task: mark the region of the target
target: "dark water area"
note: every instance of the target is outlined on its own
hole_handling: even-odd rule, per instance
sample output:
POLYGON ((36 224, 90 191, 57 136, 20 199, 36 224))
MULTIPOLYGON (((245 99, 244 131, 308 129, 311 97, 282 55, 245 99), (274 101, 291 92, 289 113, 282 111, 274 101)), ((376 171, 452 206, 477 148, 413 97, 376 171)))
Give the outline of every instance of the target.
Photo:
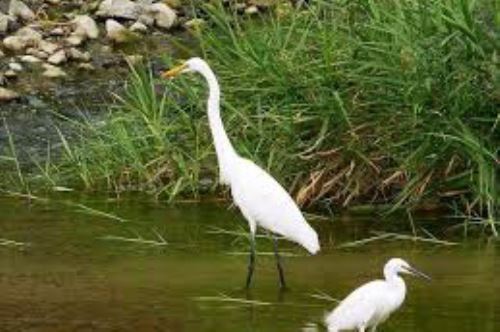
MULTIPOLYGON (((342 298, 354 288, 369 280, 380 277, 382 267, 388 258, 400 256, 433 277, 431 283, 406 276, 408 295, 403 307, 380 327, 379 331, 480 331, 491 332, 500 330, 500 284, 497 280, 500 264, 495 243, 471 240, 457 246, 446 246, 419 242, 383 240, 341 250, 340 245, 371 236, 371 231, 387 228, 374 220, 374 216, 345 217, 328 220, 310 220, 321 237, 322 249, 317 256, 308 256, 304 250, 287 241, 280 241, 290 290, 279 292, 271 241, 267 238, 259 238, 255 283, 249 293, 243 290, 247 259, 246 222, 225 203, 181 204, 168 206, 134 200, 120 201, 82 199, 78 204, 63 204, 58 201, 29 203, 19 199, 0 199, 0 294, 0 331, 326 331, 320 324, 325 313, 335 307, 335 303, 322 297, 342 298)), ((423 221, 415 219, 417 225, 423 221)))

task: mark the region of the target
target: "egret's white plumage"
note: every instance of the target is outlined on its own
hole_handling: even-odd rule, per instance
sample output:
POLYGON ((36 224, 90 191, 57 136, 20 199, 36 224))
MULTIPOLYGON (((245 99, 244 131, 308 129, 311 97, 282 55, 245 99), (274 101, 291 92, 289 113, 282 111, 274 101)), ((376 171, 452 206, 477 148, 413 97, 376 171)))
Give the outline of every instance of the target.
POLYGON ((405 298, 406 292, 406 286, 404 280, 399 274, 404 273, 411 274, 427 278, 427 276, 413 268, 409 264, 403 260, 398 258, 393 258, 387 262, 384 268, 384 280, 376 280, 365 284, 355 290, 351 293, 329 314, 324 318, 329 332, 357 330, 363 332, 369 328, 374 332, 378 325, 383 322, 396 310, 401 306, 405 298))
POLYGON ((221 183, 225 184, 230 186, 233 199, 248 222, 252 237, 252 241, 258 226, 280 235, 301 245, 312 254, 318 253, 320 247, 317 234, 304 218, 297 205, 287 192, 271 175, 251 161, 238 155, 234 149, 224 129, 220 114, 220 90, 218 82, 213 72, 206 62, 199 58, 191 58, 182 65, 167 72, 164 76, 169 77, 174 76, 179 73, 192 71, 201 74, 208 83, 209 95, 207 104, 209 123, 217 155, 221 183))

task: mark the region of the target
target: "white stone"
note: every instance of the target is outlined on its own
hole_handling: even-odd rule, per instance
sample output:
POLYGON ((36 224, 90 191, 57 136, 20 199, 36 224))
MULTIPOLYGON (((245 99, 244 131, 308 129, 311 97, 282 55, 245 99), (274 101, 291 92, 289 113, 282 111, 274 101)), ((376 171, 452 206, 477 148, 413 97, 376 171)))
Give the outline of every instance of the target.
POLYGON ((10 20, 11 22, 11 17, 1 12, 0 13, 0 33, 5 33, 8 31, 10 20))
POLYGON ((71 34, 67 39, 66 37, 66 42, 71 45, 74 46, 78 46, 82 44, 84 40, 84 36, 83 36, 76 34, 71 34))
POLYGON ((108 19, 105 24, 108 39, 116 43, 123 43, 129 41, 131 32, 124 26, 112 19, 108 19))
POLYGON ((68 50, 68 54, 70 58, 74 60, 79 61, 87 62, 91 60, 91 56, 89 52, 83 52, 75 48, 71 48, 68 50))
POLYGON ((20 59, 21 62, 30 63, 39 63, 42 61, 39 58, 32 55, 23 55, 25 56, 21 56, 20 59))
POLYGON ((9 8, 9 15, 20 18, 25 21, 31 21, 35 19, 35 15, 33 11, 26 5, 21 1, 19 0, 11 0, 9 8))
POLYGON ((17 92, 5 88, 1 88, 0 86, 0 102, 6 102, 14 100, 19 98, 20 96, 17 92))
POLYGON ((55 36, 63 36, 65 33, 64 29, 60 27, 57 27, 53 29, 49 32, 50 35, 55 36))
POLYGON ((80 69, 88 71, 94 71, 95 69, 95 68, 92 64, 88 63, 80 63, 77 68, 80 69))
POLYGON ((98 16, 105 17, 122 18, 136 20, 140 15, 142 9, 140 5, 129 0, 104 0, 100 5, 96 14, 98 16))
POLYGON ((42 37, 40 33, 28 27, 25 27, 17 31, 15 35, 7 37, 3 40, 3 45, 8 49, 14 51, 20 51, 30 46, 36 46, 40 42, 42 37))
POLYGON ((40 50, 50 55, 55 53, 59 48, 60 50, 60 46, 57 44, 43 40, 39 43, 38 47, 40 50))
POLYGON ((14 62, 12 62, 8 64, 9 69, 14 71, 19 72, 23 71, 23 68, 21 64, 14 62))
POLYGON ((250 5, 252 6, 248 6, 245 10, 245 14, 249 15, 253 15, 258 13, 259 11, 258 7, 254 5, 250 5))
POLYGON ((46 64, 43 65, 43 66, 45 70, 42 74, 42 76, 50 78, 55 78, 64 77, 67 75, 66 74, 63 70, 58 67, 52 65, 46 64))
POLYGON ((129 27, 130 31, 136 32, 145 33, 148 31, 148 27, 146 25, 139 21, 137 21, 131 26, 129 27))
POLYGON ((4 74, 5 77, 10 78, 14 78, 18 76, 17 72, 13 70, 9 69, 10 70, 7 70, 4 74))
POLYGON ((72 22, 74 26, 74 33, 87 37, 91 39, 96 39, 99 35, 99 30, 97 25, 94 19, 87 15, 79 15, 74 18, 72 22))
POLYGON ((34 48, 29 48, 27 49, 26 50, 26 54, 34 56, 40 59, 44 59, 48 58, 48 54, 45 52, 41 50, 34 48))
POLYGON ((155 23, 158 27, 167 29, 172 27, 176 22, 177 16, 174 10, 169 7, 165 4, 161 3, 157 3, 150 5, 149 10, 152 14, 155 20, 155 23))
POLYGON ((57 65, 67 61, 66 53, 63 49, 60 50, 56 52, 47 59, 47 60, 50 64, 57 65))
POLYGON ((149 14, 144 13, 140 15, 138 19, 138 22, 145 24, 145 25, 150 27, 154 25, 155 21, 154 17, 149 14))

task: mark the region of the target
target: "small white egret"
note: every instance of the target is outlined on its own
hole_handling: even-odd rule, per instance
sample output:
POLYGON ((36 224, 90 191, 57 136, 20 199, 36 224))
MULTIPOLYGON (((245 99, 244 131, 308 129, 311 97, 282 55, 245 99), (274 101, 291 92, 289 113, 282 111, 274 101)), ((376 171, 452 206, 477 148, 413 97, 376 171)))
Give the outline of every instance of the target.
MULTIPOLYGON (((320 247, 317 234, 314 230, 306 221, 297 205, 284 188, 269 174, 250 160, 243 158, 236 153, 224 129, 220 114, 220 88, 215 75, 207 63, 199 58, 191 58, 183 64, 161 74, 165 78, 171 78, 186 72, 196 72, 202 75, 208 84, 209 94, 207 103, 209 124, 214 142, 219 168, 220 182, 230 186, 233 199, 248 222, 250 231, 250 243, 251 247, 246 284, 247 289, 251 284, 255 261, 255 236, 257 225, 274 234, 278 234, 301 245, 312 254, 318 253, 320 247)), ((280 257, 278 251, 276 238, 274 237, 274 248, 279 276, 280 287, 284 288, 286 285, 280 257)))
POLYGON ((346 297, 331 313, 326 316, 325 321, 329 332, 357 330, 362 332, 371 327, 371 332, 375 332, 378 325, 383 322, 396 310, 401 306, 405 298, 406 292, 406 286, 404 281, 399 274, 402 273, 415 275, 430 280, 428 276, 412 267, 406 262, 399 258, 392 258, 386 264, 384 268, 384 274, 385 280, 376 280, 365 284, 355 290, 346 297))

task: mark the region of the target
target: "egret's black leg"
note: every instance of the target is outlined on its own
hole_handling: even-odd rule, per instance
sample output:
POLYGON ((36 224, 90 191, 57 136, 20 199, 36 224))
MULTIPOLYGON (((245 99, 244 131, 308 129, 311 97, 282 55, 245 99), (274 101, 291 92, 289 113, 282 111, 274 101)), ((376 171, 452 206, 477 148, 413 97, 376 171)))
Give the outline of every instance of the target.
POLYGON ((274 250, 277 263, 277 267, 279 275, 279 281, 281 290, 286 288, 286 284, 284 274, 284 269, 283 271, 281 256, 279 255, 278 248, 278 242, 276 237, 274 236, 273 235, 274 250))
POLYGON ((251 284, 254 271, 255 261, 255 238, 252 234, 250 237, 250 254, 249 258, 248 271, 246 281, 246 286, 247 290, 249 288, 251 284))

